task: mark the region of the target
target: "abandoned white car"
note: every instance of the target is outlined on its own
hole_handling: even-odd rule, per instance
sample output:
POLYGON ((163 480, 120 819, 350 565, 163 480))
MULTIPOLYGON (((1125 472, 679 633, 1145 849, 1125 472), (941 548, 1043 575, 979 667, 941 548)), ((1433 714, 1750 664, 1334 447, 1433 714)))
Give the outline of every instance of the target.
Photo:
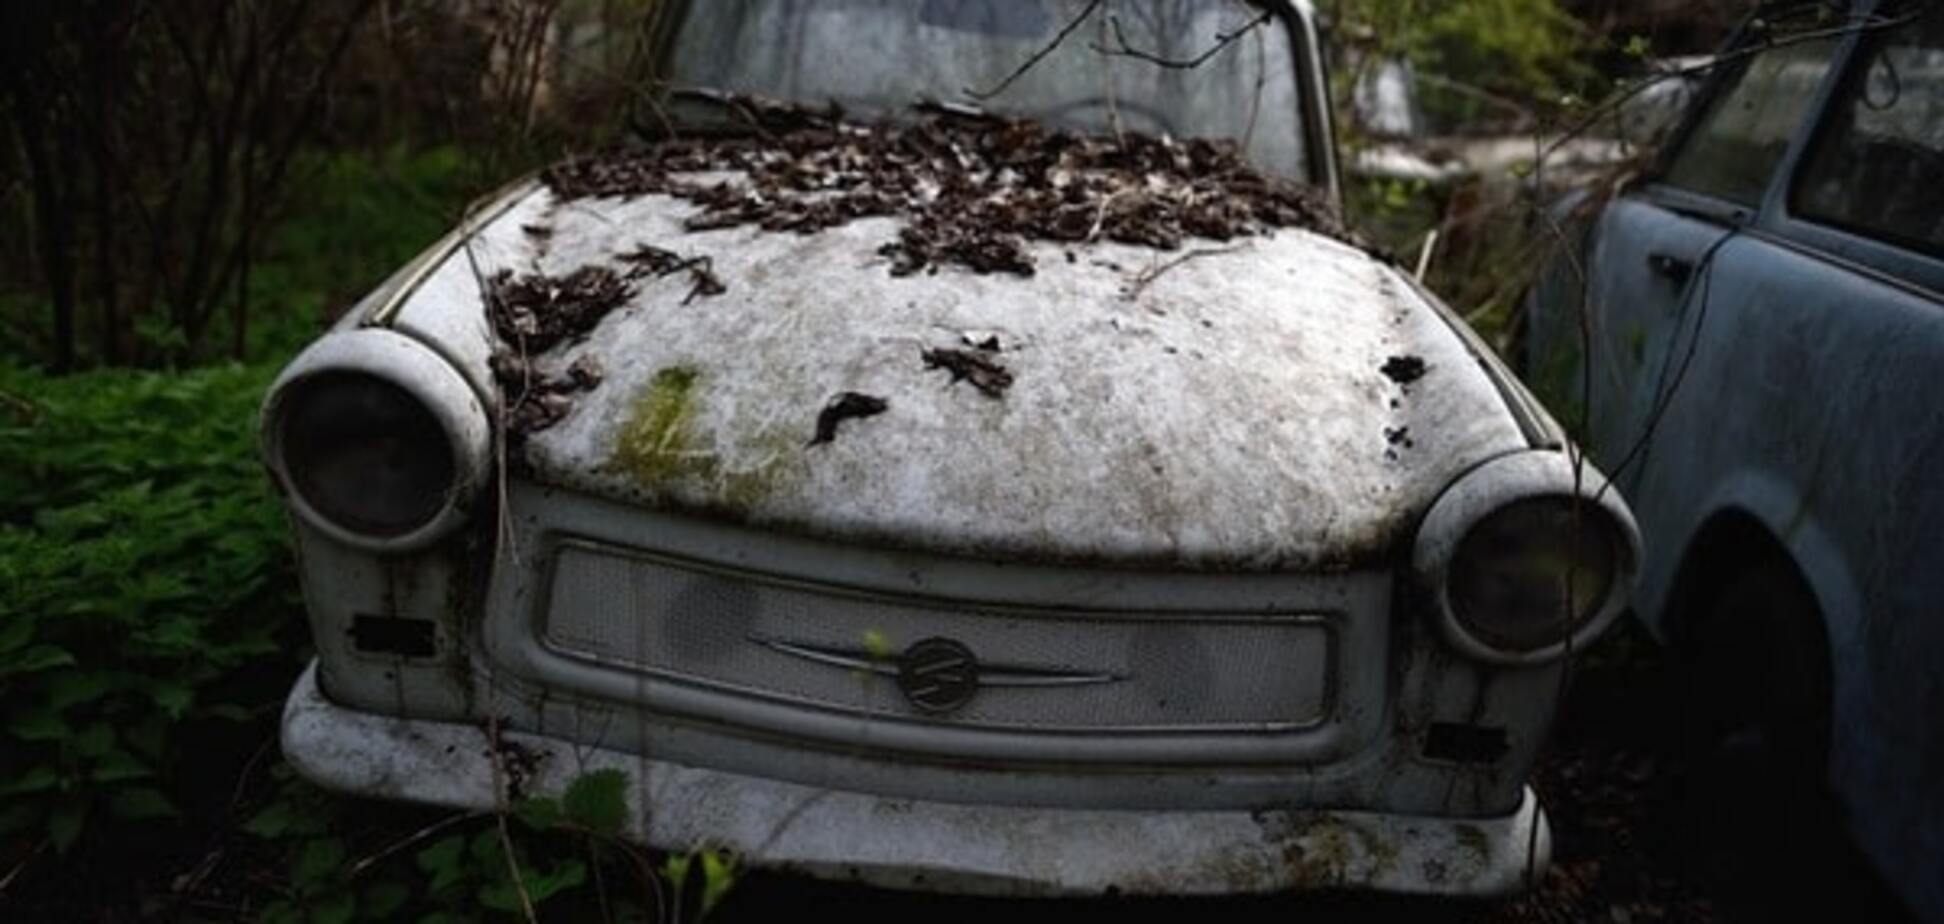
POLYGON ((292 513, 318 657, 287 703, 282 746, 294 767, 322 785, 373 796, 485 809, 607 767, 630 775, 633 837, 665 849, 722 848, 751 863, 901 887, 994 893, 1200 893, 1343 887, 1440 894, 1504 894, 1545 868, 1550 835, 1527 781, 1571 657, 1627 606, 1640 553, 1632 516, 1596 471, 1577 470, 1559 429, 1457 319, 1338 224, 1332 139, 1311 11, 1291 2, 750 2, 670 4, 667 95, 643 110, 656 144, 563 163, 483 203, 452 236, 396 275, 288 367, 263 410, 265 456, 292 513))

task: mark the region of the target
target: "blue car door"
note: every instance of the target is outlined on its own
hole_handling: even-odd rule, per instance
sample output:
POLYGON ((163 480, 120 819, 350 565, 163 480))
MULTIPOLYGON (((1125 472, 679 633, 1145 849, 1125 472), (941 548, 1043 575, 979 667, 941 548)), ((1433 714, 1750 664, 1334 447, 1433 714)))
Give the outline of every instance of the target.
MULTIPOLYGON (((1577 427, 1588 450, 1632 502, 1645 537, 1668 535, 1679 513, 1644 490, 1640 480, 1663 442, 1656 438, 1669 407, 1684 390, 1710 306, 1734 297, 1719 290, 1723 277, 1718 262, 1736 255, 1726 244, 1758 217, 1763 201, 1826 83, 1840 41, 1831 38, 1787 43, 1734 57, 1714 79, 1700 111, 1691 117, 1656 176, 1599 209, 1587 234, 1583 252, 1584 285, 1565 277, 1567 261, 1556 261, 1534 293, 1538 302, 1530 319, 1528 374, 1547 401, 1577 427)), ((1654 614, 1669 578, 1668 556, 1650 553, 1643 576, 1643 613, 1654 614)))

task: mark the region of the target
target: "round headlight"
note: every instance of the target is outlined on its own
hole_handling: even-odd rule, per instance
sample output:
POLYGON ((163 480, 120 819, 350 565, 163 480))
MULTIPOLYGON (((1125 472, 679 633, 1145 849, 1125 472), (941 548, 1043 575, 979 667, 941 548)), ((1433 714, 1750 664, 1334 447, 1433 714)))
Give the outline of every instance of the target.
POLYGON ((1470 529, 1459 542, 1448 569, 1448 600, 1453 614, 1468 632, 1492 647, 1526 653, 1564 642, 1604 608, 1615 588, 1621 557, 1618 532, 1600 508, 1585 500, 1576 505, 1570 497, 1536 497, 1516 501, 1489 514, 1470 529))
POLYGON ((1477 466, 1448 486, 1423 517, 1413 549, 1414 576, 1449 644, 1469 657, 1505 665, 1533 665, 1556 659, 1589 642, 1627 608, 1638 574, 1641 542, 1632 515, 1616 491, 1600 490, 1605 477, 1588 465, 1578 470, 1566 452, 1542 449, 1503 455, 1477 466))
POLYGON ((448 507, 456 481, 457 467, 450 439, 436 417, 417 398, 397 384, 364 372, 332 370, 316 373, 291 383, 281 401, 279 460, 290 486, 313 511, 350 533, 382 538, 401 537, 427 526, 448 507))

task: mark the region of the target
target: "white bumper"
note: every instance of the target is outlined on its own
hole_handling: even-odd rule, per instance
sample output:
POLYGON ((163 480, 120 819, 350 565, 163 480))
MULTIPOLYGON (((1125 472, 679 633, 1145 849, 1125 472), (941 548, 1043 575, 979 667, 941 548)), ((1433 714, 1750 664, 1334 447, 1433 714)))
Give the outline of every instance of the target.
MULTIPOLYGON (((685 850, 706 846, 730 850, 746 863, 897 888, 1000 895, 1102 894, 1216 894, 1314 888, 1358 888, 1401 893, 1484 896, 1517 892, 1546 871, 1551 832, 1530 789, 1516 813, 1498 818, 1462 819, 1398 816, 1366 812, 1293 810, 1178 812, 1047 809, 921 801, 820 788, 685 766, 535 735, 506 732, 502 752, 540 756, 523 788, 527 794, 556 794, 582 772, 613 767, 631 775, 630 835, 657 848, 685 850)), ((299 680, 286 705, 282 728, 284 755, 301 774, 322 786, 357 794, 471 809, 489 809, 501 803, 487 734, 480 726, 385 717, 346 709, 325 699, 316 682, 314 664, 299 680)))

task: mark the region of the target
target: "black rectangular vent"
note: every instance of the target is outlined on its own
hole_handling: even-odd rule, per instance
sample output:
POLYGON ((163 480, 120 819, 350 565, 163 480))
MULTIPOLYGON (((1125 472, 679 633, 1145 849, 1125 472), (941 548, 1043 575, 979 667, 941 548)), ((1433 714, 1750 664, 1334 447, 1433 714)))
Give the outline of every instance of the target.
POLYGON ((1429 759, 1468 764, 1490 764, 1505 756, 1509 749, 1508 733, 1504 728, 1452 723, 1433 723, 1429 729, 1423 751, 1425 757, 1429 759))
POLYGON ((427 620, 359 614, 355 617, 349 633, 355 648, 360 652, 395 655, 410 658, 429 658, 436 654, 436 624, 427 620))

